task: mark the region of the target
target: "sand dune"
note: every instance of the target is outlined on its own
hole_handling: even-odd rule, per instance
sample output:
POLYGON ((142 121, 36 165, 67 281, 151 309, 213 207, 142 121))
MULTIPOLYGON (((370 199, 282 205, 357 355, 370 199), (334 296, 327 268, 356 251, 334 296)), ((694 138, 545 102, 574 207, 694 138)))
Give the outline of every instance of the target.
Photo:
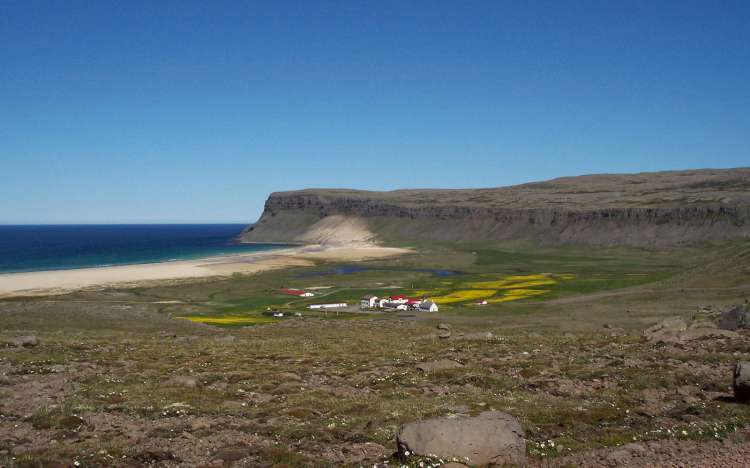
POLYGON ((58 294, 69 292, 73 290, 106 286, 134 286, 153 281, 211 277, 230 275, 236 273, 252 273, 296 266, 311 266, 316 261, 355 261, 394 256, 408 252, 407 249, 382 247, 367 243, 352 243, 340 245, 313 245, 297 247, 269 252, 260 252, 182 261, 64 270, 0 274, 0 297, 58 294))

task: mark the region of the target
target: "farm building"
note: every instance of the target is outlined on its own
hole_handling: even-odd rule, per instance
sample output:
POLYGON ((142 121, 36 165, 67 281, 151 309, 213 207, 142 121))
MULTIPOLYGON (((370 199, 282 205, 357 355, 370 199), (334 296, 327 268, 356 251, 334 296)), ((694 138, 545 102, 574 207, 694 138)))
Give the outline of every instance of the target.
POLYGON ((388 302, 398 304, 406 304, 409 300, 406 296, 402 295, 398 295, 394 296, 390 296, 388 302))
POLYGON ((293 288, 281 288, 279 291, 284 294, 301 297, 313 297, 314 293, 304 291, 304 290, 293 288))
POLYGON ((420 299, 410 298, 408 298, 406 304, 409 308, 417 309, 422 302, 424 302, 420 299))
POLYGON ((332 303, 330 304, 317 304, 309 305, 308 308, 311 309, 327 309, 340 308, 347 307, 347 303, 332 303))
POLYGON ((361 300, 361 308, 364 309, 371 308, 375 308, 379 304, 377 296, 371 295, 367 295, 363 296, 361 300))
POLYGON ((420 311, 433 312, 437 312, 438 310, 438 306, 435 302, 427 300, 420 303, 419 308, 420 311))

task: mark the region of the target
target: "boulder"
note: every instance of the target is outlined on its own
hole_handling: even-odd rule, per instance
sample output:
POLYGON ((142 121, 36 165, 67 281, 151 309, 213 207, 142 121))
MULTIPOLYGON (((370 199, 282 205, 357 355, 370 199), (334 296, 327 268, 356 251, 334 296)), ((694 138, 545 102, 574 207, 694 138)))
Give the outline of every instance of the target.
POLYGON ((19 336, 14 338, 11 342, 12 345, 18 347, 34 347, 39 344, 39 340, 37 336, 31 335, 25 336, 19 336))
POLYGON ((682 343, 688 341, 706 338, 734 338, 738 337, 737 333, 724 329, 717 328, 712 324, 702 321, 694 322, 689 325, 684 319, 677 317, 665 319, 644 331, 644 335, 650 342, 677 343, 682 343))
POLYGON ((437 326, 437 329, 442 330, 450 330, 450 326, 447 324, 443 323, 439 323, 437 326))
POLYGON ((167 383, 168 386, 181 386, 189 388, 197 388, 200 384, 197 378, 188 376, 175 376, 168 380, 167 383))
POLYGON ((437 335, 439 339, 450 339, 451 337, 451 331, 449 330, 442 330, 437 335))
POLYGON ((678 337, 683 341, 689 341, 704 338, 736 338, 740 336, 737 333, 732 331, 719 329, 714 327, 692 327, 684 332, 678 334, 678 337))
POLYGON ((248 447, 236 446, 227 447, 221 448, 215 451, 213 455, 213 460, 220 460, 231 463, 236 462, 250 455, 250 450, 248 447))
POLYGON ((291 372, 281 372, 277 374, 277 375, 281 381, 297 381, 297 382, 302 380, 300 376, 298 374, 291 372))
POLYGON ((687 322, 682 317, 670 317, 662 320, 656 324, 646 329, 644 333, 648 336, 661 334, 681 332, 687 330, 688 326, 687 322))
POLYGON ((457 459, 468 464, 475 465, 498 464, 496 465, 521 464, 525 459, 525 444, 522 428, 515 418, 505 412, 489 411, 474 417, 457 416, 432 419, 410 423, 403 425, 397 437, 397 448, 401 458, 409 455, 437 457, 444 459, 457 459))
POLYGON ((421 363, 416 366, 417 370, 419 370, 426 373, 463 367, 463 365, 455 361, 446 359, 441 360, 421 363))
POLYGON ((742 402, 750 402, 750 362, 739 362, 735 365, 733 377, 733 387, 735 400, 742 402))
POLYGON ((731 306, 723 311, 719 323, 719 328, 723 330, 731 330, 731 331, 750 328, 750 306, 743 304, 745 305, 731 306))
POLYGON ((491 332, 475 332, 473 333, 465 333, 455 337, 454 339, 458 340, 471 341, 482 341, 491 340, 494 338, 494 334, 491 332))

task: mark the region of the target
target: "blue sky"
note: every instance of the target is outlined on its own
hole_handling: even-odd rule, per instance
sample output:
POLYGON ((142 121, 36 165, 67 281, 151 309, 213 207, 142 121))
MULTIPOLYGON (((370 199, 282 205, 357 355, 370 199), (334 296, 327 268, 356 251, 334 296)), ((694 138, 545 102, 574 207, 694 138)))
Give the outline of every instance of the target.
POLYGON ((750 165, 750 1, 395 1, 141 2, 0 0, 0 223, 74 222, 248 222, 257 219, 268 192, 309 187, 344 187, 379 190, 425 187, 492 187, 568 175, 750 165))

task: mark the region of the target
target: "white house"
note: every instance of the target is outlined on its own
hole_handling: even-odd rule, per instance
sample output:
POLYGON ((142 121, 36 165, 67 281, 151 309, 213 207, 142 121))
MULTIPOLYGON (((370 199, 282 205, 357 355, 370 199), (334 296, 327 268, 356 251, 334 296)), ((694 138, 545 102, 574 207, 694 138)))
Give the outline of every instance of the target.
POLYGON ((361 309, 375 308, 379 303, 378 302, 378 298, 377 296, 369 295, 370 294, 363 296, 361 300, 361 309))
POLYGON ((408 305, 406 304, 397 304, 395 307, 396 310, 408 310, 408 305))
POLYGON ((438 306, 435 302, 427 300, 420 303, 419 309, 420 311, 431 312, 437 312, 438 310, 438 306))
POLYGON ((377 300, 377 307, 382 308, 386 307, 386 306, 388 303, 388 299, 386 298, 381 298, 377 300))
POLYGON ((332 303, 330 304, 317 304, 309 305, 308 308, 311 309, 327 309, 340 308, 347 307, 347 303, 332 303))
POLYGON ((301 294, 300 293, 300 297, 313 297, 315 294, 311 292, 305 292, 301 294))

